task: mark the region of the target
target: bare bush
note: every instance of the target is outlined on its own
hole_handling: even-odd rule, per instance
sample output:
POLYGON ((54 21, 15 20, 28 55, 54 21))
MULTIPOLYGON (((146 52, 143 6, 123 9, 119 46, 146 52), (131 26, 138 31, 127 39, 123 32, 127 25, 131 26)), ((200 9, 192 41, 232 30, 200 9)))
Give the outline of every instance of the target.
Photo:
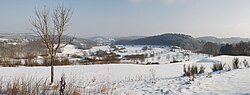
POLYGON ((184 70, 183 68, 184 73, 183 76, 186 76, 190 78, 190 80, 194 81, 193 80, 196 78, 196 75, 201 74, 205 72, 205 67, 204 66, 200 66, 198 70, 198 66, 194 65, 190 66, 190 64, 186 69, 186 65, 184 63, 184 70))
MULTIPOLYGON (((68 58, 64 58, 63 56, 63 58, 55 57, 54 60, 54 65, 57 66, 66 65, 70 65, 71 63, 68 58)), ((45 57, 43 60, 43 62, 42 66, 50 66, 51 59, 45 57)))
POLYGON ((19 64, 17 63, 18 64, 13 64, 13 61, 9 60, 10 59, 6 59, 3 61, 2 62, 0 65, 4 67, 15 67, 19 64))
POLYGON ((33 78, 28 79, 26 80, 22 78, 23 79, 16 79, 12 81, 9 81, 5 84, 7 85, 2 85, 2 89, 0 93, 2 94, 13 95, 35 95, 39 94, 39 86, 41 82, 42 81, 37 81, 35 82, 33 78))
POLYGON ((196 74, 198 73, 198 69, 197 66, 193 65, 192 67, 191 65, 191 70, 190 71, 191 75, 190 80, 193 81, 194 81, 195 77, 196 79, 196 74))
POLYGON ((232 65, 233 69, 238 69, 239 67, 240 61, 239 63, 239 58, 234 58, 232 61, 232 65))
POLYGON ((60 83, 60 87, 59 91, 60 95, 64 95, 66 84, 65 80, 65 76, 66 75, 62 74, 60 83))
POLYGON ((198 74, 201 74, 205 72, 205 66, 200 66, 198 74))
POLYGON ((245 58, 243 62, 242 62, 244 66, 244 67, 249 68, 249 64, 247 60, 245 58))
MULTIPOLYGON (((0 94, 3 95, 80 95, 81 93, 78 87, 74 85, 66 85, 66 83, 64 75, 62 75, 62 78, 58 86, 56 85, 52 87, 52 89, 49 88, 52 86, 47 84, 47 80, 44 81, 46 82, 41 82, 45 80, 43 79, 38 80, 33 77, 29 78, 30 79, 22 78, 18 78, 13 80, 7 81, 3 81, 3 80, 1 77, 0 84, 0 94)), ((74 84, 72 83, 67 83, 70 84, 74 84)))
POLYGON ((64 65, 70 65, 71 63, 69 59, 68 58, 64 58, 61 60, 61 64, 64 65))
POLYGON ((211 68, 213 72, 220 71, 224 69, 225 65, 226 64, 223 64, 221 62, 213 64, 213 66, 211 68))
POLYGON ((25 60, 25 62, 24 66, 42 66, 34 60, 33 59, 31 60, 27 59, 29 60, 25 60))

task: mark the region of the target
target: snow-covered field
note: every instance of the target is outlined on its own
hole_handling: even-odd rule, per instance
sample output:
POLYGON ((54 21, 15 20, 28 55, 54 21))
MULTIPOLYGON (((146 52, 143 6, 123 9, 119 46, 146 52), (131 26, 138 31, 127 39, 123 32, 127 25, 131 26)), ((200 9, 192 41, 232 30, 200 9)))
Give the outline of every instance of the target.
POLYGON ((189 50, 179 49, 175 49, 173 50, 169 47, 164 46, 160 46, 140 45, 136 45, 132 46, 128 45, 128 46, 117 45, 116 47, 117 51, 116 49, 109 46, 96 46, 86 50, 78 49, 73 45, 68 45, 62 49, 62 53, 58 53, 58 56, 63 56, 67 57, 71 60, 75 60, 75 58, 72 58, 68 56, 72 55, 76 55, 80 56, 84 58, 85 57, 91 58, 95 57, 97 59, 103 59, 98 57, 95 54, 100 50, 104 51, 108 53, 114 53, 120 57, 117 58, 121 60, 119 61, 122 63, 140 63, 145 64, 149 62, 156 62, 162 64, 167 64, 174 60, 179 61, 184 61, 197 59, 207 57, 209 56, 205 54, 201 54, 193 53, 189 50), (137 58, 131 59, 126 59, 125 56, 130 56, 133 55, 138 56, 142 55, 145 57, 142 59, 137 58), (148 47, 148 49, 147 50, 143 50, 143 47, 148 47))
MULTIPOLYGON (((117 64, 95 65, 85 65, 63 66, 55 66, 55 80, 58 82, 62 73, 64 73, 67 81, 73 81, 80 87, 84 87, 90 89, 96 86, 104 83, 115 89, 112 94, 121 94, 144 95, 178 94, 187 95, 185 94, 206 95, 222 94, 225 95, 233 95, 237 94, 248 95, 250 94, 250 68, 235 69, 235 70, 220 73, 218 72, 212 74, 212 78, 206 78, 206 75, 210 72, 212 72, 211 67, 215 62, 220 61, 223 63, 231 64, 234 56, 217 56, 219 57, 205 58, 179 63, 168 64, 152 65, 147 65, 125 64, 117 64), (183 64, 193 64, 202 65, 206 66, 205 74, 198 76, 195 80, 190 82, 188 77, 180 77, 183 73, 183 64), (88 82, 93 81, 90 85, 84 85, 84 83, 88 82)), ((50 67, 0 67, 0 77, 2 77, 4 81, 11 80, 22 77, 34 77, 38 79, 50 79, 50 67)), ((250 63, 250 57, 241 56, 237 56, 242 62, 245 58, 250 63)))

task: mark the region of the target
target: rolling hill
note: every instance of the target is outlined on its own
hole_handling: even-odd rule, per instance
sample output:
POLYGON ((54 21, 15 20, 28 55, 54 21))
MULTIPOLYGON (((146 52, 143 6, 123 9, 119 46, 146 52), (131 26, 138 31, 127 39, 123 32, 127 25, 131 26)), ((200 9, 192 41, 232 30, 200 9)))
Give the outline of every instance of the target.
POLYGON ((147 37, 133 40, 119 40, 115 42, 115 44, 120 45, 161 45, 174 46, 178 46, 182 48, 187 49, 194 50, 199 49, 203 46, 204 42, 198 39, 194 38, 191 36, 183 34, 178 34, 169 33, 165 34, 159 35, 147 37))
POLYGON ((211 36, 204 36, 206 37, 202 37, 196 38, 202 40, 203 40, 207 42, 211 42, 221 44, 229 43, 227 44, 239 43, 241 41, 246 42, 250 41, 250 39, 248 38, 233 37, 227 38, 219 38, 211 36))

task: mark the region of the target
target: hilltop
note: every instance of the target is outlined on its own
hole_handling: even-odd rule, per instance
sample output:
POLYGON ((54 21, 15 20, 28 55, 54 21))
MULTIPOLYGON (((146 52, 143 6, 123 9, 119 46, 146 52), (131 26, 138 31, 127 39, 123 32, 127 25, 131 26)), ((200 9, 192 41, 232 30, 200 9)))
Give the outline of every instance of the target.
POLYGON ((195 38, 189 35, 181 34, 176 34, 169 33, 165 34, 153 36, 142 38, 137 39, 133 40, 119 40, 115 42, 115 44, 122 45, 161 45, 174 46, 178 46, 185 49, 196 50, 194 49, 199 49, 203 46, 204 42, 201 40, 195 38))

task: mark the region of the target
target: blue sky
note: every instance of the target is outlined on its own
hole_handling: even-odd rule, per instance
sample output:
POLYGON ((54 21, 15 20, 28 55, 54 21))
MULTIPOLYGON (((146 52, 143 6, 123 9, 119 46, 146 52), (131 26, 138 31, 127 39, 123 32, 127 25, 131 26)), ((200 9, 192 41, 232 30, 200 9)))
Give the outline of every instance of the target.
POLYGON ((67 33, 71 35, 75 35, 78 37, 105 36, 134 36, 138 35, 147 36, 168 33, 182 33, 191 35, 195 37, 206 36, 229 37, 246 37, 250 38, 250 0, 0 0, 0 32, 3 33, 9 32, 14 33, 33 33, 29 30, 31 27, 30 20, 34 14, 34 8, 42 8, 45 6, 51 9, 63 2, 67 6, 71 6, 74 11, 69 28, 68 27, 67 33))

